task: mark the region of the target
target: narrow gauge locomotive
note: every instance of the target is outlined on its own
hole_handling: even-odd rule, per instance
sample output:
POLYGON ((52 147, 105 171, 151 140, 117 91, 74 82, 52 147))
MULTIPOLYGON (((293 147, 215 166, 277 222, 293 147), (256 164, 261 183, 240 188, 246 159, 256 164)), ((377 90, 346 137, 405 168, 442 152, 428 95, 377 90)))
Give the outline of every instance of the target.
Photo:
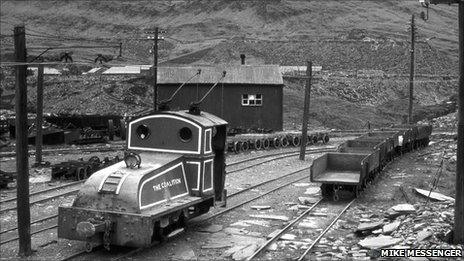
POLYGON ((89 250, 96 244, 103 244, 108 250, 110 245, 138 247, 148 246, 154 241, 158 241, 189 219, 208 212, 211 207, 219 204, 224 205, 226 200, 225 177, 226 122, 208 112, 192 111, 170 111, 158 112, 132 120, 128 126, 127 152, 124 160, 95 173, 85 182, 71 206, 59 208, 58 225, 58 237, 75 240, 86 241, 89 250))
POLYGON ((432 130, 432 126, 428 125, 399 125, 370 132, 356 139, 347 141, 338 147, 338 152, 328 153, 314 160, 310 168, 310 178, 311 182, 321 183, 321 192, 324 197, 332 197, 336 202, 339 198, 339 191, 350 191, 356 196, 379 174, 385 165, 395 157, 418 148, 427 146, 432 130))

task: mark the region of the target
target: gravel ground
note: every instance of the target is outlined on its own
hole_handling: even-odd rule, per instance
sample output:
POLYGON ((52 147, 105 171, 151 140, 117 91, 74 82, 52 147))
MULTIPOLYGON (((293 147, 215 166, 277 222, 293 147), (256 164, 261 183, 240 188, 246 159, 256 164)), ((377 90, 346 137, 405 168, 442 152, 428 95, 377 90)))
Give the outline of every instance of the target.
MULTIPOLYGON (((436 142, 425 149, 405 154, 386 167, 379 178, 363 194, 319 243, 311 254, 312 257, 334 259, 368 259, 371 252, 359 246, 358 242, 373 235, 360 236, 354 232, 361 222, 382 220, 386 224, 392 221, 383 218, 384 213, 392 206, 409 201, 417 209, 416 213, 398 218, 402 225, 390 235, 403 239, 398 246, 419 247, 451 247, 439 239, 451 227, 449 214, 453 212, 453 204, 432 202, 425 206, 425 199, 412 192, 413 187, 427 189, 432 182, 439 164, 441 152, 446 149, 444 166, 437 191, 449 196, 454 196, 455 155, 453 159, 454 140, 436 142), (429 238, 420 242, 416 241, 420 231, 414 228, 414 222, 425 223, 424 227, 436 232, 429 238), (441 217, 440 212, 448 213, 441 217), (425 210, 427 216, 423 216, 425 210)), ((295 208, 293 204, 299 204, 298 197, 302 197, 308 188, 317 188, 319 184, 309 184, 309 171, 303 171, 295 176, 285 178, 280 184, 307 175, 307 179, 296 182, 304 185, 290 185, 264 197, 202 224, 201 220, 222 209, 212 210, 209 214, 191 221, 184 232, 155 247, 142 251, 128 259, 135 260, 144 260, 159 256, 163 260, 215 260, 222 259, 231 260, 234 256, 234 252, 229 250, 234 247, 260 245, 265 241, 268 234, 284 226, 286 222, 263 219, 249 216, 256 214, 283 215, 291 219, 305 210, 295 208), (272 208, 265 210, 252 209, 256 205, 267 205, 272 208)), ((269 162, 250 169, 231 174, 227 178, 226 188, 230 194, 263 181, 281 176, 287 173, 309 166, 311 161, 319 155, 314 154, 307 157, 305 162, 298 161, 297 156, 269 162)), ((31 260, 40 259, 55 259, 83 250, 83 243, 56 238, 56 230, 52 230, 33 236, 33 247, 39 251, 31 260)), ((339 204, 333 204, 316 212, 328 215, 322 219, 318 216, 308 217, 305 221, 313 219, 314 229, 297 229, 291 231, 298 237, 298 241, 315 239, 316 233, 324 228, 339 204)), ((302 246, 290 241, 279 241, 276 245, 278 251, 269 251, 260 257, 270 260, 294 257, 302 246)), ((274 182, 228 199, 228 207, 275 187, 278 182, 274 182)), ((296 150, 292 147, 279 150, 263 151, 238 154, 228 154, 227 161, 232 162, 267 153, 275 153, 279 151, 296 150)), ((34 207, 31 213, 42 215, 62 204, 70 203, 67 198, 56 200, 53 204, 34 207)), ((14 257, 17 250, 17 241, 2 246, 1 253, 2 257, 14 257)), ((119 254, 113 251, 109 253, 100 253, 95 256, 85 256, 82 260, 90 258, 101 260, 108 259, 119 254)), ((334 146, 347 138, 333 138, 327 146, 334 146)), ((55 158, 64 157, 73 158, 73 155, 56 155, 55 158)), ((254 250, 246 247, 241 252, 254 250)), ((9 222, 14 222, 14 217, 5 216, 10 218, 9 222)), ((2 231, 4 224, 4 215, 2 217, 2 231)), ((36 188, 33 183, 31 190, 36 188)))

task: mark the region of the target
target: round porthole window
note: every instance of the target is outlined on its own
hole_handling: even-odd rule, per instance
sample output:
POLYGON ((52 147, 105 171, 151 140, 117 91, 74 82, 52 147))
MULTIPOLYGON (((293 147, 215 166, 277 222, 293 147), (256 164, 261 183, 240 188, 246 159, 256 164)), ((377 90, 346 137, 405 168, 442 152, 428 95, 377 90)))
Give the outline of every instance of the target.
POLYGON ((189 142, 192 138, 192 133, 191 129, 187 127, 184 127, 179 130, 179 135, 180 139, 184 142, 189 142))
POLYGON ((137 136, 141 139, 146 139, 150 136, 150 132, 149 128, 145 125, 139 125, 136 130, 136 132, 137 136))

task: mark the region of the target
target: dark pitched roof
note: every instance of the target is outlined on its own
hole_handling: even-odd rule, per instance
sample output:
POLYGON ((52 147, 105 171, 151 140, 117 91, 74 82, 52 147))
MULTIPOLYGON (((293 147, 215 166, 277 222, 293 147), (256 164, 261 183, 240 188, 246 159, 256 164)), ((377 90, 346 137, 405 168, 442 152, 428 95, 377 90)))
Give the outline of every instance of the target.
POLYGON ((158 67, 158 83, 163 84, 170 84, 168 83, 176 84, 185 82, 190 78, 197 73, 198 69, 201 69, 201 75, 194 77, 189 83, 215 83, 221 76, 223 71, 226 71, 226 77, 220 82, 235 84, 255 84, 278 85, 283 85, 282 75, 278 65, 242 65, 238 66, 198 67, 158 67))

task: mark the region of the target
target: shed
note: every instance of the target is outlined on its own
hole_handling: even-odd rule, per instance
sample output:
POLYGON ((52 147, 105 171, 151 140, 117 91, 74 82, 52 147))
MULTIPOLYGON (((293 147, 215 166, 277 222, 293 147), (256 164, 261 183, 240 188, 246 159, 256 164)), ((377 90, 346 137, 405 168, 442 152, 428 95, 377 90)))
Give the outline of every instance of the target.
POLYGON ((190 103, 199 99, 220 79, 222 72, 226 70, 226 75, 201 104, 201 109, 216 115, 226 120, 229 124, 229 128, 244 130, 252 129, 257 130, 263 129, 277 131, 283 128, 283 82, 282 75, 277 65, 240 65, 236 66, 200 67, 158 67, 158 85, 159 101, 169 98, 182 83, 189 81, 177 94, 169 105, 172 110, 178 110, 188 109, 190 103), (193 77, 197 72, 201 68, 201 74, 193 77))

